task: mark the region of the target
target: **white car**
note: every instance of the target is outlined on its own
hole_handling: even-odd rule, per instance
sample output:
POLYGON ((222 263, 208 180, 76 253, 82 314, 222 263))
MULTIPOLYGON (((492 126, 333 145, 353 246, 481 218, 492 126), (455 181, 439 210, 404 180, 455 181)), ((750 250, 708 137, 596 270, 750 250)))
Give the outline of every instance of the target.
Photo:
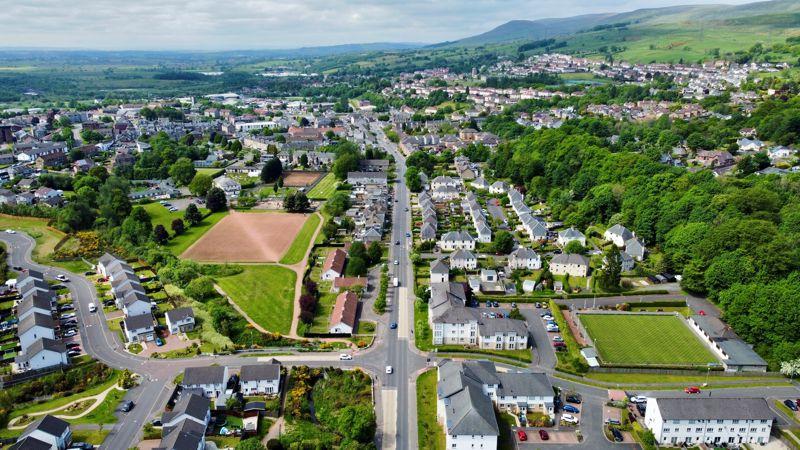
POLYGON ((95 304, 93 303, 89 303, 88 307, 90 312, 93 313, 95 313, 97 310, 97 308, 95 304))
POLYGON ((547 321, 552 320, 553 320, 553 317, 550 315, 546 315, 542 316, 542 319, 547 321))
POLYGON ((7 229, 6 231, 5 229, 6 233, 11 234, 16 234, 16 231, 11 229, 7 229))
POLYGON ((68 279, 65 275, 61 274, 60 274, 56 276, 56 279, 63 282, 68 281, 68 279))
POLYGON ((635 403, 645 403, 647 402, 647 398, 643 396, 633 396, 630 398, 630 402, 635 403))
POLYGON ((63 337, 71 337, 77 335, 77 331, 74 329, 73 329, 66 331, 63 335, 63 337))
POLYGON ((394 265, 399 265, 399 260, 394 260, 394 265))
POLYGON ((348 360, 352 360, 352 355, 346 354, 340 354, 339 356, 339 360, 344 361, 348 360))
POLYGON ((561 419, 561 421, 569 423, 576 424, 580 421, 574 416, 570 414, 562 414, 561 419))
POLYGON ((392 366, 386 366, 386 374, 391 374, 393 373, 393 369, 392 366))

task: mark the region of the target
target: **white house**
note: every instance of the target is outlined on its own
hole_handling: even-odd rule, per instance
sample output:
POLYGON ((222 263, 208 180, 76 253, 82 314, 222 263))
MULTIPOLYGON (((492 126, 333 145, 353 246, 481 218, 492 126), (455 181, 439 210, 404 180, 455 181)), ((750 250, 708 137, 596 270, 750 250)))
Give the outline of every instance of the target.
POLYGON ((605 240, 613 242, 617 247, 622 248, 624 247, 626 241, 633 238, 634 234, 624 226, 620 224, 616 224, 606 230, 603 235, 605 240))
POLYGON ((18 322, 17 335, 21 346, 24 350, 29 347, 36 341, 42 338, 55 340, 55 325, 51 316, 46 314, 33 313, 18 322))
POLYGON ((507 318, 496 318, 492 319, 481 320, 478 324, 479 339, 478 344, 479 348, 483 349, 500 350, 509 350, 524 349, 528 348, 528 336, 529 334, 524 321, 507 318))
POLYGON ((454 268, 470 270, 475 270, 477 267, 477 258, 472 252, 465 250, 459 249, 451 253, 449 257, 450 267, 454 268))
POLYGON ((52 315, 53 310, 53 306, 55 303, 55 297, 52 291, 47 293, 36 291, 24 297, 16 306, 16 317, 20 322, 30 315, 36 313, 44 315, 52 315))
POLYGON ((439 247, 443 250, 448 251, 452 251, 457 249, 474 250, 476 243, 474 238, 469 233, 462 231, 451 231, 444 234, 439 241, 439 247))
POLYGON ((224 176, 213 179, 213 185, 218 188, 224 191, 228 199, 237 198, 242 189, 241 184, 234 180, 225 176, 224 176))
POLYGON ((98 273, 104 277, 108 277, 110 274, 108 267, 115 261, 121 260, 122 259, 110 253, 104 253, 100 258, 96 267, 98 273))
POLYGON ((29 425, 23 432, 17 440, 17 443, 9 448, 15 450, 42 449, 65 450, 72 440, 72 435, 69 423, 52 415, 48 414, 29 425))
POLYGON ((193 330, 195 323, 195 319, 193 309, 190 307, 181 307, 169 311, 165 313, 167 327, 170 333, 174 334, 191 331, 193 330))
POLYGON ((634 259, 638 261, 643 261, 646 251, 646 247, 638 238, 634 237, 625 241, 625 253, 629 255, 634 259))
POLYGON ((347 254, 344 250, 337 248, 328 253, 322 267, 321 279, 327 281, 331 281, 338 277, 342 276, 344 274, 344 270, 347 254))
POLYGON ((708 398, 699 396, 691 398, 682 397, 676 398, 648 398, 645 415, 645 426, 652 431, 659 445, 672 446, 694 446, 705 444, 715 447, 748 444, 768 444, 775 414, 770 409, 765 398, 708 398))
POLYGON ((125 294, 122 300, 123 307, 122 309, 125 316, 136 316, 151 313, 151 304, 148 296, 138 291, 131 290, 125 294))
POLYGON ((217 397, 222 394, 225 390, 228 377, 228 369, 224 366, 207 366, 203 367, 192 367, 184 369, 184 377, 180 384, 185 389, 198 389, 203 391, 204 395, 208 398, 217 397))
POLYGON ((583 277, 587 276, 589 271, 589 260, 585 256, 578 254, 570 254, 562 253, 554 256, 551 261, 549 268, 552 274, 557 275, 565 275, 569 274, 570 276, 583 277))
POLYGON ((457 189, 459 186, 459 182, 456 180, 448 176, 440 176, 442 175, 436 177, 430 182, 430 186, 432 190, 443 188, 452 188, 457 189))
POLYGON ((341 293, 337 296, 335 302, 329 325, 329 332, 333 334, 352 334, 356 328, 357 321, 358 305, 359 304, 358 297, 354 292, 349 291, 341 293))
POLYGON ((449 282, 449 268, 443 259, 437 259, 430 263, 430 280, 431 284, 438 283, 445 283, 449 282))
POLYGON ((578 241, 582 246, 586 246, 586 239, 584 234, 577 230, 573 226, 567 229, 559 232, 557 240, 558 245, 562 246, 566 246, 569 242, 574 241, 578 241))
POLYGON ((209 424, 211 416, 210 404, 207 398, 193 393, 188 393, 180 396, 171 411, 165 412, 162 416, 162 428, 172 428, 178 426, 181 421, 189 420, 205 427, 209 424))
POLYGON ((264 395, 272 395, 280 393, 281 364, 273 359, 271 363, 263 364, 242 366, 240 374, 240 379, 241 391, 245 396, 264 395))
POLYGON ((542 265, 541 258, 534 250, 521 247, 511 253, 508 258, 508 266, 510 270, 522 269, 533 270, 541 269, 542 265))
POLYGON ((33 344, 24 349, 23 353, 15 358, 16 371, 21 372, 29 370, 38 370, 56 366, 65 366, 69 364, 66 346, 62 343, 58 341, 46 338, 41 338, 36 340, 33 344))
POLYGON ((501 181, 495 181, 494 183, 490 185, 489 190, 490 193, 495 194, 503 194, 507 192, 508 190, 508 186, 505 182, 501 181))
POLYGON ((148 311, 147 313, 134 316, 126 316, 123 320, 124 333, 128 342, 142 342, 154 340, 155 336, 153 320, 152 314, 148 311))

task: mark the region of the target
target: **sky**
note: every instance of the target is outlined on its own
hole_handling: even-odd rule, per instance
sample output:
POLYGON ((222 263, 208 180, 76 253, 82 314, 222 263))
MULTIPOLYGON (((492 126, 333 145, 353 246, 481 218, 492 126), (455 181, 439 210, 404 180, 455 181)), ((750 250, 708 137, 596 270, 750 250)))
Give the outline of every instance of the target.
POLYGON ((691 4, 725 3, 730 4, 747 3, 754 0, 361 0, 71 0, 0 0, 3 21, 0 27, 0 47, 32 47, 119 50, 194 50, 281 49, 354 43, 393 42, 435 43, 479 34, 510 20, 573 16, 581 14, 631 11, 639 8, 691 4))

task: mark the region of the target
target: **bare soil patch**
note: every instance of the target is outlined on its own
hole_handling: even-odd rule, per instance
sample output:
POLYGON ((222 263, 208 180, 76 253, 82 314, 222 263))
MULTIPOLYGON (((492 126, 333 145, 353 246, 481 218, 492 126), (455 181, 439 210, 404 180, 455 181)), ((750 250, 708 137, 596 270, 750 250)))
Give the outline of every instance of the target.
POLYGON ((232 212, 207 232, 181 255, 184 258, 207 262, 232 262, 255 263, 277 262, 285 254, 308 217, 302 214, 272 213, 250 213, 232 212))
POLYGON ((313 184, 325 174, 325 172, 323 172, 289 171, 284 173, 284 186, 289 187, 306 187, 313 184))

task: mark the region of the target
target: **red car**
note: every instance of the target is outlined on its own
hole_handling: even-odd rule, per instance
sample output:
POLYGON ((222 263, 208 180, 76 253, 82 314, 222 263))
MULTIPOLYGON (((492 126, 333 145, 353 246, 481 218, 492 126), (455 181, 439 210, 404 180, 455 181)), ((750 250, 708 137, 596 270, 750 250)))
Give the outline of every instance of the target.
POLYGON ((546 430, 539 430, 538 432, 541 440, 544 441, 550 440, 549 439, 549 435, 546 430))
POLYGON ((518 430, 517 433, 518 437, 520 441, 527 441, 527 435, 525 431, 523 430, 518 430))
POLYGON ((695 386, 691 386, 684 389, 685 393, 690 394, 697 394, 701 393, 701 391, 699 387, 695 386))

